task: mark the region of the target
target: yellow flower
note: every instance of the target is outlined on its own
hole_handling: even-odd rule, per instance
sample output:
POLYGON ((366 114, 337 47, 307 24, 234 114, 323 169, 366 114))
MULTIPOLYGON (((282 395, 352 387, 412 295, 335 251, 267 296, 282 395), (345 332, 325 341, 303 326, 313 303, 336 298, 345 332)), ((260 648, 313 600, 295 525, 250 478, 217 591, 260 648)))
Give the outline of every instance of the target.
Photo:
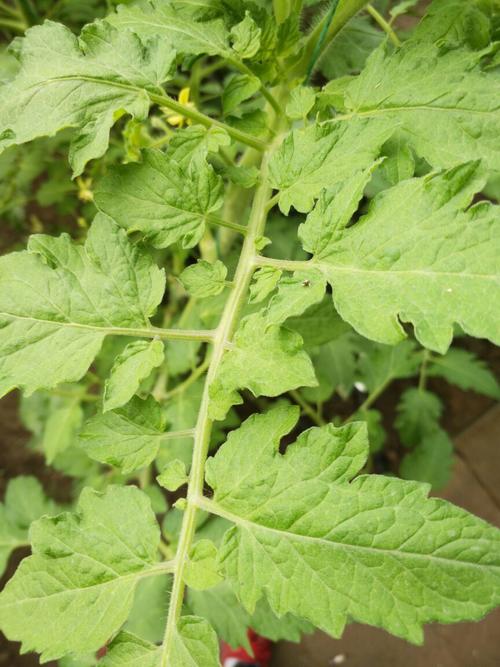
MULTIPOLYGON (((185 118, 183 115, 172 112, 170 110, 164 109, 164 111, 167 117, 167 121, 170 125, 175 126, 182 127, 186 124, 191 124, 190 120, 185 118)), ((194 103, 190 102, 190 87, 186 87, 181 89, 178 96, 178 101, 185 106, 195 108, 194 103)))

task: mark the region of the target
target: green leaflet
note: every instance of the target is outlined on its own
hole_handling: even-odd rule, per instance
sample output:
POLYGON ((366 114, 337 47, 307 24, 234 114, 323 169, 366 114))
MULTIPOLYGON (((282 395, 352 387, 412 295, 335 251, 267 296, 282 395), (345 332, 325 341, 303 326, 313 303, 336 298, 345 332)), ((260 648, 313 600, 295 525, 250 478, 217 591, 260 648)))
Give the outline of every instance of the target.
POLYGON ((402 478, 430 483, 434 491, 442 489, 448 482, 452 474, 453 458, 453 444, 445 431, 437 427, 433 432, 425 436, 423 440, 409 453, 405 456, 401 464, 399 472, 402 478))
POLYGON ((4 503, 0 503, 0 576, 2 576, 12 551, 21 546, 29 545, 28 531, 32 522, 44 515, 54 514, 57 510, 57 505, 45 497, 42 487, 36 478, 28 476, 19 476, 9 481, 6 490, 4 503))
POLYGON ((436 395, 429 391, 423 389, 409 388, 402 394, 401 399, 397 407, 398 413, 394 424, 399 433, 402 443, 407 447, 411 447, 426 441, 435 431, 439 429, 439 422, 443 408, 441 401, 436 395))
POLYGON ((254 95, 261 88, 260 80, 256 77, 245 74, 235 74, 224 87, 222 98, 222 102, 224 114, 230 114, 238 108, 240 104, 254 95))
POLYGON ((100 663, 99 667, 137 667, 138 664, 142 667, 159 667, 160 663, 160 648, 154 644, 146 640, 140 638, 130 632, 122 631, 118 635, 111 643, 105 657, 99 661, 100 663))
POLYGON ((205 260, 198 260, 197 263, 189 266, 181 273, 180 280, 190 295, 196 298, 202 298, 217 295, 222 292, 226 284, 227 268, 220 260, 216 260, 213 264, 205 260))
POLYGON ((117 631, 126 619, 131 608, 136 584, 143 576, 165 572, 156 563, 160 534, 148 498, 134 487, 110 487, 103 495, 87 488, 82 494, 75 514, 65 513, 53 519, 43 517, 31 526, 32 556, 24 560, 0 596, 0 628, 9 639, 23 642, 23 650, 40 652, 44 662, 70 654, 84 654, 98 649, 117 631))
POLYGON ((303 213, 309 211, 322 190, 341 182, 357 172, 370 166, 379 153, 381 147, 394 130, 394 124, 374 123, 361 118, 352 120, 348 123, 332 125, 311 125, 304 129, 294 130, 286 136, 278 151, 272 157, 269 167, 269 182, 272 187, 280 190, 279 206, 282 211, 287 214, 292 206, 303 213))
POLYGON ((242 402, 237 389, 249 389, 254 395, 277 396, 286 391, 302 386, 315 386, 317 382, 311 362, 307 354, 302 350, 302 339, 299 334, 277 325, 269 325, 263 313, 255 313, 243 319, 235 335, 233 346, 226 353, 220 365, 218 374, 210 386, 210 413, 213 419, 223 420, 231 406, 242 402))
POLYGON ((203 235, 208 217, 222 205, 222 180, 200 155, 183 164, 157 150, 148 150, 143 152, 143 162, 115 167, 98 183, 95 194, 95 202, 99 209, 112 217, 120 225, 129 231, 140 231, 154 247, 163 248, 179 241, 187 248, 197 245, 203 235))
POLYGON ((139 388, 141 382, 149 376, 153 369, 161 365, 164 359, 164 346, 161 340, 154 340, 150 341, 135 341, 128 344, 121 354, 116 357, 109 377, 105 383, 103 402, 103 411, 106 412, 120 407, 129 401, 139 388))
POLYGON ((491 24, 490 17, 494 10, 495 0, 470 0, 466 2, 459 0, 434 0, 416 29, 412 40, 422 42, 433 42, 442 47, 459 47, 466 45, 475 49, 482 49, 488 46, 490 40, 491 24))
POLYGON ((500 399, 500 387, 498 381, 493 373, 487 368, 486 364, 472 353, 459 348, 453 348, 448 351, 446 355, 442 356, 432 356, 428 371, 428 376, 438 376, 459 387, 464 390, 471 390, 498 400, 500 399))
POLYGON ((80 401, 80 397, 77 393, 74 397, 70 398, 62 397, 53 397, 47 407, 52 408, 49 413, 43 429, 43 436, 41 442, 41 446, 44 452, 48 464, 52 464, 58 455, 68 449, 75 441, 76 434, 82 423, 83 419, 83 411, 80 401))
POLYGON ((217 637, 214 631, 205 619, 202 619, 195 616, 186 616, 181 618, 177 626, 177 631, 174 635, 171 648, 169 652, 170 664, 180 667, 220 667, 219 656, 219 646, 217 637))
POLYGON ((79 443, 88 456, 100 462, 119 467, 124 474, 128 474, 151 463, 156 457, 161 446, 169 447, 167 442, 170 434, 165 431, 166 419, 159 404, 151 396, 144 400, 135 396, 127 405, 103 414, 98 414, 86 422, 79 435, 79 443))
POLYGON ((309 113, 315 104, 316 94, 312 88, 303 86, 298 86, 291 91, 289 101, 286 107, 286 113, 289 118, 294 119, 306 119, 309 113))
POLYGON ((386 127, 389 122, 395 130, 397 126, 418 154, 435 167, 451 167, 469 160, 482 159, 485 166, 494 171, 500 171, 500 151, 497 139, 500 128, 500 77, 498 72, 482 72, 480 62, 483 53, 466 50, 444 50, 431 43, 422 43, 416 39, 411 40, 394 52, 386 43, 374 52, 361 75, 348 86, 345 95, 345 115, 331 121, 334 125, 350 124, 362 120, 368 121, 365 140, 361 135, 358 139, 361 145, 372 141, 372 136, 379 124, 386 127))
POLYGON ((208 460, 206 479, 214 491, 214 501, 200 501, 200 505, 224 516, 235 524, 225 535, 220 551, 220 562, 244 605, 251 611, 264 594, 277 615, 289 612, 303 617, 334 636, 340 636, 348 619, 377 626, 417 644, 423 642, 422 624, 429 621, 452 622, 465 619, 479 619, 500 601, 500 530, 442 500, 427 499, 428 486, 371 474, 350 481, 365 464, 368 448, 365 426, 357 422, 337 429, 331 425, 306 431, 283 455, 279 453, 280 439, 294 427, 298 411, 282 405, 264 414, 251 416, 237 431, 233 431, 214 458, 208 460))
POLYGON ((159 485, 170 491, 175 491, 183 485, 188 482, 188 476, 185 463, 178 459, 174 459, 169 461, 161 473, 156 479, 159 485))
POLYGON ((39 137, 53 135, 63 128, 72 127, 76 130, 70 149, 69 159, 75 175, 80 174, 89 160, 103 155, 108 147, 109 131, 117 118, 125 112, 139 119, 147 117, 150 104, 147 89, 158 91, 160 84, 168 79, 174 59, 174 52, 159 39, 152 39, 145 45, 135 33, 123 30, 119 31, 104 22, 95 22, 84 29, 78 40, 67 27, 48 21, 27 31, 26 36, 19 44, 18 53, 21 65, 16 77, 2 87, 0 99, 0 148, 27 142, 39 137))
POLYGON ((321 267, 332 286, 335 306, 342 317, 364 336, 385 343, 394 344, 406 336, 399 321, 413 323, 418 340, 426 347, 444 353, 451 343, 454 323, 458 322, 467 334, 500 342, 500 321, 493 305, 500 297, 497 262, 500 245, 499 208, 483 202, 465 210, 481 183, 477 178, 477 164, 470 163, 442 173, 404 181, 374 198, 367 214, 351 227, 336 229, 335 197, 325 215, 325 226, 331 226, 335 243, 326 244, 320 253, 321 261, 310 265, 321 267))
POLYGON ((260 48, 262 31, 260 27, 256 24, 249 12, 247 11, 243 20, 239 23, 231 28, 230 34, 232 43, 232 47, 239 58, 244 59, 251 58, 256 55, 260 48))
POLYGON ((195 20, 191 12, 176 11, 172 4, 166 3, 161 0, 149 0, 138 6, 121 6, 116 13, 107 17, 107 21, 120 28, 132 30, 142 38, 158 38, 165 44, 182 54, 197 55, 201 54, 228 57, 234 56, 229 43, 229 34, 222 20, 199 21, 195 20))
POLYGON ((282 274, 281 270, 271 267, 265 267, 258 268, 253 275, 251 284, 249 288, 249 303, 259 303, 263 301, 275 290, 276 286, 280 280, 282 274))
POLYGON ((376 392, 394 380, 409 378, 416 375, 421 362, 421 355, 418 351, 414 342, 406 340, 394 346, 373 344, 358 337, 356 342, 359 349, 359 371, 360 377, 370 393, 376 392))
POLYGON ((297 317, 301 315, 310 307, 320 302, 323 298, 326 287, 326 281, 320 272, 310 271, 297 271, 292 274, 282 277, 279 283, 277 292, 270 300, 266 313, 266 319, 269 325, 278 325, 283 323, 290 317, 297 317))
POLYGON ((189 555, 189 559, 185 567, 184 576, 187 585, 191 588, 197 590, 204 590, 209 589, 221 582, 222 578, 218 570, 217 557, 217 548, 211 540, 207 539, 201 539, 195 543, 189 555))
POLYGON ((115 332, 124 333, 123 328, 149 328, 149 319, 162 297, 165 284, 164 272, 157 267, 147 253, 129 242, 125 233, 106 217, 98 214, 91 227, 84 246, 74 244, 66 233, 57 238, 44 235, 30 236, 27 251, 12 253, 0 258, 0 395, 4 394, 16 387, 22 387, 28 394, 40 388, 50 388, 59 383, 75 381, 83 376, 99 350, 105 335, 115 332))

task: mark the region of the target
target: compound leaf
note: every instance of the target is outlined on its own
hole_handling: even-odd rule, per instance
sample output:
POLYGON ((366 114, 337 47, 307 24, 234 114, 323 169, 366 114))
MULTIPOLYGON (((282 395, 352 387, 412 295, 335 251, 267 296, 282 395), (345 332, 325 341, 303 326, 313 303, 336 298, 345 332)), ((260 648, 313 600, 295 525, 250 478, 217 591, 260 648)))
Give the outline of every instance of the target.
POLYGON ((27 251, 12 253, 0 258, 0 395, 18 386, 30 393, 41 388, 50 388, 59 383, 75 381, 82 377, 98 352, 105 335, 132 327, 149 328, 149 318, 162 298, 165 284, 164 272, 157 267, 147 253, 130 243, 125 233, 106 217, 98 214, 91 227, 84 246, 74 244, 66 233, 57 238, 44 235, 31 235, 27 251))
POLYGON ((130 232, 140 231, 154 247, 163 248, 179 241, 187 248, 196 245, 203 235, 207 218, 213 212, 219 209, 222 203, 222 180, 207 163, 203 156, 199 154, 185 163, 154 149, 144 151, 142 162, 112 168, 98 184, 95 193, 95 202, 99 209, 112 217, 120 225, 130 232))
POLYGON ((164 359, 164 345, 159 339, 150 341, 135 341, 127 345, 121 354, 117 356, 114 363, 109 376, 105 383, 103 402, 103 408, 104 412, 120 407, 129 401, 139 388, 141 382, 149 376, 153 369, 161 365, 164 359))
POLYGON ((423 439, 413 450, 404 457, 399 470, 401 477, 408 479, 429 483, 435 491, 442 489, 448 482, 451 476, 453 463, 453 445, 445 430, 437 428, 423 439))
POLYGON ((364 465, 369 451, 365 425, 353 422, 337 429, 332 425, 305 431, 283 456, 279 451, 280 439, 294 427, 298 416, 295 409, 281 405, 266 413, 249 417, 208 462, 206 480, 214 491, 213 500, 203 504, 235 524, 225 535, 219 551, 220 562, 243 604, 251 611, 264 594, 275 614, 293 613, 335 636, 340 636, 348 619, 380 627, 417 644, 423 642, 422 624, 431 621, 449 622, 478 619, 500 602, 500 530, 440 499, 427 499, 428 486, 385 476, 365 475, 350 481, 364 465))
POLYGON ((110 129, 120 115, 128 113, 139 119, 147 117, 150 105, 147 89, 158 91, 160 84, 168 78, 174 59, 174 52, 157 38, 144 44, 135 33, 125 30, 116 30, 103 21, 90 24, 78 38, 65 26, 47 20, 43 25, 29 29, 24 39, 18 43, 19 70, 13 80, 2 86, 0 109, 0 148, 27 142, 39 137, 53 135, 63 128, 71 127, 76 129, 71 145, 69 158, 75 175, 80 174, 89 160, 103 155, 108 147, 110 129))
POLYGON ((408 388, 402 395, 397 408, 398 413, 396 418, 394 424, 399 433, 402 442, 406 447, 411 447, 423 442, 439 428, 439 422, 443 408, 440 399, 433 393, 424 389, 408 388))
POLYGON ((126 619, 131 608, 137 582, 143 577, 155 572, 160 533, 148 498, 136 488, 130 487, 111 487, 102 495, 88 488, 82 492, 76 514, 65 513, 55 518, 41 518, 31 526, 31 534, 33 555, 23 560, 16 573, 0 595, 0 627, 9 639, 23 642, 23 650, 40 652, 43 662, 73 653, 79 655, 99 649, 120 627, 126 619))
POLYGON ((500 387, 496 377, 483 361, 470 352, 459 348, 452 348, 443 356, 433 356, 428 369, 428 375, 441 377, 464 390, 471 390, 490 397, 494 399, 500 399, 500 387))

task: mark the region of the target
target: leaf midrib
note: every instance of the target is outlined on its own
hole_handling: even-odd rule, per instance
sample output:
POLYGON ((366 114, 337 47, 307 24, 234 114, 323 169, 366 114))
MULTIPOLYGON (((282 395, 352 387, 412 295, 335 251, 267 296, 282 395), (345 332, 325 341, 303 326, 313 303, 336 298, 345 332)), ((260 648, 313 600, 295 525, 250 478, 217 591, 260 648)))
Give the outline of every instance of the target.
POLYGON ((195 503, 199 508, 222 517, 238 526, 242 527, 251 532, 257 529, 277 535, 281 540, 285 536, 288 540, 317 544, 322 544, 333 549, 338 548, 349 549, 355 551, 368 552, 387 555, 393 558, 400 558, 423 559, 427 562, 431 560, 458 566, 471 567, 475 569, 495 569, 500 573, 500 565, 487 564, 487 565, 437 556, 430 554, 425 554, 372 547, 368 547, 325 539, 320 537, 303 535, 285 530, 277 529, 246 519, 224 509, 213 500, 205 498, 198 498, 195 503))

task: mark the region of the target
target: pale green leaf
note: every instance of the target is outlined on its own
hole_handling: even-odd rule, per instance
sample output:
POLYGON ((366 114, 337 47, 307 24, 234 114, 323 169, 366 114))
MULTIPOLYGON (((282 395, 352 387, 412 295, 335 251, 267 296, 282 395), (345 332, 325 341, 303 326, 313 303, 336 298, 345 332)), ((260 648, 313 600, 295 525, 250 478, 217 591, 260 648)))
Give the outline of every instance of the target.
POLYGON ((469 0, 465 2, 461 0, 435 0, 427 10, 424 17, 417 27, 413 36, 413 41, 424 42, 434 42, 440 47, 457 47, 465 44, 474 49, 481 49, 487 47, 490 41, 491 25, 490 17, 494 10, 495 0, 469 0))
POLYGON ((221 147, 226 147, 230 145, 231 141, 230 137, 224 129, 214 126, 207 128, 200 125, 192 125, 187 127, 177 130, 170 139, 168 145, 168 155, 171 160, 178 163, 186 169, 191 161, 201 158, 206 158, 207 154, 211 152, 217 153, 221 147))
POLYGON ((71 145, 69 158, 75 175, 80 174, 89 160, 103 155, 108 147, 110 128, 123 113, 128 113, 139 119, 147 118, 150 104, 147 89, 158 91, 160 84, 168 78, 174 58, 174 52, 157 38, 144 45, 136 34, 125 30, 116 30, 104 22, 91 23, 78 38, 65 26, 47 20, 43 25, 31 28, 18 46, 17 51, 21 66, 15 78, 3 86, 0 100, 0 148, 27 142, 39 137, 52 135, 64 128, 71 127, 76 129, 71 145))
POLYGON ((45 423, 41 445, 46 457, 47 463, 52 464, 57 455, 66 450, 73 444, 76 438, 76 434, 83 420, 83 411, 81 405, 79 395, 74 398, 64 398, 60 397, 58 401, 59 405, 50 411, 48 415, 45 423))
POLYGON ((262 30, 254 21, 249 11, 247 11, 243 20, 239 23, 231 28, 230 34, 232 43, 232 48, 240 58, 244 59, 251 58, 256 55, 261 45, 261 38, 262 30))
POLYGON ((124 405, 134 396, 143 380, 149 377, 153 369, 161 365, 164 359, 164 346, 161 340, 153 340, 151 341, 135 341, 128 344, 121 354, 117 356, 110 373, 105 383, 103 399, 103 412, 113 410, 124 405))
POLYGON ((28 531, 31 523, 42 516, 54 514, 57 510, 57 506, 51 501, 46 498, 41 485, 36 478, 28 476, 20 476, 10 480, 7 485, 4 503, 0 503, 0 577, 3 573, 12 551, 21 546, 29 546, 28 531))
POLYGON ((313 363, 318 381, 318 387, 306 388, 301 391, 306 400, 313 403, 321 403, 329 399, 335 391, 345 400, 350 394, 356 378, 357 358, 357 349, 352 332, 349 331, 310 351, 310 355, 313 363))
POLYGON ((222 578, 218 570, 217 559, 217 548, 211 540, 205 539, 201 539, 195 543, 190 553, 189 558, 184 570, 184 578, 187 585, 191 588, 197 590, 205 590, 211 588, 221 582, 222 578))
POLYGON ((453 463, 453 445, 445 430, 438 429, 428 435, 409 453, 402 460, 399 471, 402 478, 430 483, 434 491, 440 490, 447 484, 451 476, 453 463))
POLYGON ((469 160, 482 159, 485 166, 494 171, 500 171, 500 150, 497 139, 500 126, 499 106, 500 102, 500 75, 494 71, 487 73, 480 68, 482 53, 457 49, 442 50, 436 45, 414 39, 395 51, 386 43, 374 52, 361 75, 348 86, 345 95, 345 116, 332 121, 334 125, 363 120, 369 123, 365 142, 360 135, 358 139, 361 145, 369 141, 380 123, 384 128, 388 122, 400 131, 417 153, 435 167, 451 167, 469 160))
POLYGON ((224 86, 222 97, 222 104, 224 113, 229 114, 235 111, 240 104, 254 95, 260 88, 260 80, 256 77, 245 74, 237 75, 232 77, 224 86))
POLYGON ((303 386, 315 386, 317 382, 311 362, 307 354, 302 350, 302 339, 299 334, 276 325, 268 325, 265 316, 260 313, 256 313, 245 318, 241 323, 235 335, 233 345, 226 353, 221 363, 216 377, 210 386, 210 413, 213 418, 219 420, 223 419, 231 406, 243 402, 237 390, 248 389, 255 396, 277 396, 288 390, 303 386))
POLYGON ((98 214, 91 227, 84 246, 72 242, 66 233, 57 238, 44 235, 30 236, 28 251, 13 253, 0 258, 0 395, 18 386, 29 393, 41 388, 50 388, 62 382, 76 381, 84 375, 99 350, 106 335, 129 328, 149 328, 149 318, 162 298, 165 284, 164 272, 155 265, 147 252, 129 242, 125 233, 108 218, 98 214))
POLYGON ((395 129, 383 122, 372 123, 362 118, 330 126, 312 125, 305 129, 294 130, 286 136, 281 146, 271 159, 269 167, 269 180, 272 187, 280 190, 279 204, 282 211, 287 214, 291 206, 302 212, 308 212, 312 207, 315 199, 325 187, 332 187, 359 171, 368 168, 380 152, 380 148, 395 129))
POLYGON ((260 267, 253 275, 252 282, 249 289, 250 294, 249 299, 249 303, 259 303, 265 300, 275 289, 282 275, 282 271, 273 267, 260 267))
POLYGON ((482 184, 477 178, 477 164, 471 163, 440 174, 404 181, 374 198, 368 213, 355 224, 337 234, 336 243, 324 251, 320 265, 332 286, 334 303, 340 315, 364 336, 385 343, 394 344, 406 336, 400 322, 412 322, 418 340, 425 346, 443 354, 452 341, 454 323, 458 323, 467 334, 500 342, 500 320, 494 304, 500 297, 500 284, 498 280, 498 257, 500 253, 499 208, 486 202, 468 208, 476 191, 482 184))
POLYGON ((159 404, 151 397, 143 400, 135 396, 127 405, 103 414, 98 414, 85 423, 79 435, 79 443, 87 455, 93 459, 119 468, 124 474, 128 474, 151 463, 156 457, 161 446, 168 448, 168 432, 165 432, 166 420, 159 404))
POLYGON ((315 207, 307 217, 305 222, 299 226, 298 233, 300 239, 305 250, 319 258, 330 253, 334 248, 357 210, 365 189, 379 163, 375 162, 370 167, 351 176, 333 188, 323 191, 315 207))
POLYGON ((186 466, 185 462, 178 459, 175 459, 167 463, 160 475, 157 476, 157 482, 164 488, 173 492, 183 485, 188 481, 186 466))
POLYGON ((358 337, 359 360, 358 364, 359 376, 370 392, 374 392, 385 386, 396 379, 406 379, 416 375, 421 362, 421 353, 417 348, 414 342, 406 340, 394 346, 373 344, 358 337))
POLYGON ((295 88, 291 91, 289 100, 286 107, 286 113, 289 118, 294 119, 301 119, 306 118, 313 107, 315 103, 316 96, 315 92, 311 87, 300 86, 295 88))
POLYGON ((153 246, 163 248, 179 241, 186 248, 196 245, 202 237, 209 214, 219 209, 222 203, 222 180, 201 156, 195 157, 185 165, 160 151, 151 149, 144 152, 142 162, 112 168, 96 186, 95 201, 98 208, 112 217, 120 225, 129 231, 140 231, 153 246))
POLYGON ((203 298, 221 293, 226 285, 227 269, 225 265, 218 259, 213 264, 205 260, 198 260, 197 263, 189 266, 181 273, 180 280, 190 295, 196 298, 203 298))
POLYGON ((351 327, 341 319, 335 309, 332 301, 330 295, 326 295, 321 302, 308 308, 301 316, 288 318, 286 327, 298 332, 302 337, 304 341, 304 346, 309 349, 316 346, 322 345, 328 342, 336 339, 346 333, 352 331, 351 327))
POLYGON ((251 611, 263 594, 276 614, 292 613, 307 619, 331 635, 340 636, 348 620, 377 626, 417 644, 423 642, 422 624, 433 621, 448 622, 478 619, 500 602, 500 530, 440 499, 427 499, 428 486, 383 476, 366 475, 350 481, 364 465, 369 451, 365 428, 360 422, 336 428, 331 425, 306 431, 282 455, 279 451, 280 440, 296 424, 297 412, 282 405, 264 414, 251 416, 237 431, 233 430, 214 458, 208 460, 206 480, 214 491, 214 499, 203 504, 236 524, 226 534, 220 549, 220 562, 243 604, 251 611))
POLYGON ((229 35, 222 20, 199 21, 193 20, 193 14, 175 10, 172 4, 159 0, 150 0, 134 6, 121 6, 116 13, 108 16, 107 21, 123 29, 129 29, 142 38, 159 38, 161 42, 176 50, 178 53, 194 55, 218 55, 229 58, 232 54, 229 44, 229 35))
POLYGON ((432 356, 428 371, 428 375, 441 377, 464 390, 471 390, 498 400, 500 397, 500 386, 497 379, 491 370, 487 367, 486 363, 467 350, 456 348, 451 348, 445 356, 432 356))
POLYGON ((126 619, 131 608, 136 584, 142 577, 156 573, 155 566, 160 535, 148 498, 134 487, 109 487, 104 495, 87 488, 81 495, 76 513, 40 519, 32 525, 30 533, 33 555, 24 560, 0 596, 0 628, 10 640, 23 641, 23 651, 38 651, 43 662, 71 654, 82 654, 99 649, 120 627, 126 619))
POLYGON ((394 424, 400 436, 402 443, 408 447, 414 446, 426 441, 439 427, 439 421, 441 417, 443 408, 441 401, 435 394, 427 390, 414 388, 409 388, 403 392, 399 403, 397 407, 397 415, 394 424))
POLYGON ((217 637, 213 629, 204 619, 193 616, 185 616, 180 619, 177 626, 177 630, 173 638, 171 650, 169 651, 170 663, 176 667, 220 667, 219 656, 219 646, 217 637))
POLYGON ((108 648, 106 655, 99 662, 99 667, 139 667, 160 667, 160 647, 129 632, 121 631, 111 643, 108 648))
POLYGON ((283 323, 290 317, 297 317, 301 315, 310 307, 322 301, 326 287, 326 281, 320 272, 316 271, 309 271, 305 272, 297 271, 290 275, 286 275, 282 277, 278 285, 278 291, 271 299, 266 312, 266 319, 269 324, 274 325, 278 325, 283 323))
POLYGON ((381 171, 390 185, 394 185, 413 176, 415 172, 415 159, 411 148, 400 133, 396 133, 383 147, 383 153, 386 158, 382 164, 381 171))

